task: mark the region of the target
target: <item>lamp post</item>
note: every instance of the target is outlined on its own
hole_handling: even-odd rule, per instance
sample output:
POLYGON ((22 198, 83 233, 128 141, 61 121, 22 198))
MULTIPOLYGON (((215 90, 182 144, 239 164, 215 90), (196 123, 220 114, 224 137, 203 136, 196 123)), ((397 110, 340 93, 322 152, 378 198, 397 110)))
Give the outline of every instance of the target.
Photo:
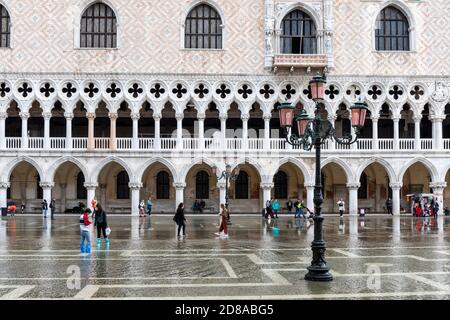
POLYGON ((218 169, 215 165, 212 169, 214 175, 215 174, 217 178, 218 181, 225 179, 226 186, 225 189, 226 190, 225 197, 225 206, 228 213, 227 222, 230 226, 232 224, 231 222, 230 211, 228 210, 229 202, 229 185, 230 181, 234 181, 238 178, 240 171, 240 167, 236 166, 234 170, 232 171, 231 165, 227 164, 226 165, 226 169, 223 171, 218 175, 218 169))
POLYGON ((295 107, 288 101, 282 103, 279 109, 280 124, 286 134, 286 139, 289 144, 302 147, 306 151, 311 151, 314 146, 315 150, 316 161, 315 172, 314 201, 314 239, 311 246, 313 254, 311 265, 308 268, 308 272, 305 276, 305 280, 316 281, 332 281, 333 277, 329 271, 325 258, 326 245, 323 239, 323 216, 321 216, 323 198, 322 194, 321 167, 321 147, 329 137, 341 145, 350 145, 356 142, 360 134, 360 130, 364 125, 366 114, 368 109, 366 103, 360 101, 355 103, 351 108, 352 125, 355 131, 355 137, 348 133, 341 138, 336 136, 335 129, 327 119, 322 119, 320 112, 320 103, 324 98, 324 91, 326 82, 325 78, 318 74, 310 82, 312 99, 316 105, 314 118, 310 118, 305 110, 301 110, 300 115, 295 118, 297 125, 299 136, 293 134, 289 135, 292 126, 294 121, 294 112, 295 107))

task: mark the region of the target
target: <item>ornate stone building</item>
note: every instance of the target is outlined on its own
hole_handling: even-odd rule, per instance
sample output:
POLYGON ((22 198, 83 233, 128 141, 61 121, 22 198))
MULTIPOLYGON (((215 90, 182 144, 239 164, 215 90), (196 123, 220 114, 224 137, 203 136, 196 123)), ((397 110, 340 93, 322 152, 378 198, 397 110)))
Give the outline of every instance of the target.
POLYGON ((189 209, 195 199, 204 199, 212 212, 225 200, 225 184, 212 173, 213 165, 223 170, 226 163, 241 168, 238 179, 232 182, 229 192, 231 212, 259 212, 266 199, 304 199, 312 209, 314 154, 288 146, 279 124, 276 104, 286 100, 312 114, 314 107, 307 84, 316 72, 326 73, 327 85, 323 113, 342 135, 352 131, 349 121, 349 108, 357 99, 366 100, 370 109, 358 144, 344 148, 330 141, 324 147, 322 169, 326 212, 335 212, 337 199, 345 197, 350 214, 356 214, 358 208, 366 208, 368 212, 383 212, 386 198, 392 196, 395 214, 410 211, 407 195, 419 192, 433 193, 441 200, 441 208, 450 205, 450 157, 449 52, 450 45, 449 20, 450 2, 446 0, 317 0, 291 1, 267 0, 113 0, 103 1, 81 0, 0 0, 0 206, 24 201, 29 212, 38 211, 42 200, 56 198, 58 211, 62 212, 95 197, 111 212, 137 212, 139 200, 152 197, 156 211, 172 211, 177 203, 184 201, 189 209))

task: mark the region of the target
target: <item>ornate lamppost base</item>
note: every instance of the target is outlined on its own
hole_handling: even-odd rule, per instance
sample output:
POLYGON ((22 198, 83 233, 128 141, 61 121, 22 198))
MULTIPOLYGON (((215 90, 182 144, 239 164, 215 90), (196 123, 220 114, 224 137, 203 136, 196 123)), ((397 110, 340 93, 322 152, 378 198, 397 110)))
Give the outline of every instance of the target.
POLYGON ((333 277, 331 273, 329 272, 329 268, 327 267, 321 267, 311 266, 307 268, 309 272, 305 275, 305 280, 312 281, 318 281, 325 282, 332 281, 333 277))

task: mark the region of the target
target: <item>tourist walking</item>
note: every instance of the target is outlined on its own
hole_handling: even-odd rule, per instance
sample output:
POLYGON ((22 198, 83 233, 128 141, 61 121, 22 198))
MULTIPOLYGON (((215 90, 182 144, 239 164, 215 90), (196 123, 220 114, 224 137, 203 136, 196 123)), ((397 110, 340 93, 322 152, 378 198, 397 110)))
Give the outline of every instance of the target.
POLYGON ((266 217, 265 217, 266 219, 270 217, 273 218, 273 215, 272 204, 270 200, 267 200, 266 203, 266 217))
POLYGON ((434 200, 433 215, 436 219, 439 211, 439 200, 437 197, 435 201, 434 200))
POLYGON ((142 200, 138 206, 139 212, 139 216, 141 217, 145 217, 145 209, 144 211, 145 205, 144 200, 142 200))
POLYGON ((339 211, 340 216, 342 217, 344 213, 345 209, 345 203, 341 197, 340 199, 337 203, 339 211))
POLYGON ((42 203, 42 207, 44 218, 48 217, 47 216, 48 206, 47 200, 45 198, 42 203))
POLYGON ((176 213, 173 219, 177 225, 178 227, 178 229, 177 234, 178 238, 184 237, 186 236, 185 229, 185 223, 186 219, 184 213, 184 204, 182 203, 181 202, 178 206, 176 213), (181 236, 180 234, 182 228, 183 233, 181 236))
POLYGON ((22 200, 21 207, 21 214, 24 214, 25 210, 26 207, 24 202, 22 200))
POLYGON ((50 207, 51 216, 51 220, 55 219, 54 218, 54 213, 56 210, 56 200, 54 199, 52 199, 49 207, 50 207))
POLYGON ((278 214, 280 209, 280 207, 279 203, 277 199, 276 198, 273 202, 272 207, 276 220, 278 218, 278 214))
POLYGON ((293 207, 293 203, 292 203, 291 199, 289 199, 286 204, 287 208, 289 213, 291 213, 293 207))
POLYGON ((91 249, 91 244, 90 237, 91 239, 90 228, 91 223, 89 220, 89 215, 92 211, 88 208, 86 208, 80 217, 80 234, 81 232, 80 249, 81 253, 90 253, 91 249))
POLYGON ((228 238, 228 223, 227 219, 228 215, 228 211, 223 203, 219 206, 221 207, 220 216, 220 222, 219 233, 217 233, 215 234, 219 236, 222 238, 228 238))
POLYGON ((388 199, 387 199, 385 204, 386 206, 386 208, 388 212, 388 214, 393 215, 392 211, 393 205, 392 200, 389 196, 388 199))
POLYGON ((107 215, 100 204, 98 203, 96 204, 94 225, 97 229, 97 247, 100 247, 101 241, 101 234, 103 234, 103 238, 105 239, 105 243, 107 247, 109 245, 109 241, 108 237, 106 233, 106 229, 108 225, 107 220, 107 215))
POLYGON ((152 211, 152 208, 153 204, 150 197, 149 198, 147 201, 146 207, 147 211, 147 215, 150 216, 152 211))

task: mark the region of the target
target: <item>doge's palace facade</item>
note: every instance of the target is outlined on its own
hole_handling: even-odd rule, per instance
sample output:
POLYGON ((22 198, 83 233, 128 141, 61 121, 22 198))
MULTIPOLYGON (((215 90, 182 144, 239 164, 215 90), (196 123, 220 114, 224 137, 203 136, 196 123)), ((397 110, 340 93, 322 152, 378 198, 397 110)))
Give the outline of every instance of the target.
POLYGON ((8 202, 26 203, 27 211, 38 211, 42 200, 56 198, 58 211, 62 212, 95 197, 111 212, 137 213, 139 201, 151 197, 158 212, 171 212, 179 202, 186 202, 189 209, 195 199, 204 199, 209 210, 215 212, 225 199, 225 183, 217 180, 211 169, 215 166, 224 171, 226 163, 241 167, 241 175, 230 187, 230 205, 232 212, 259 212, 267 199, 302 199, 312 208, 314 173, 314 154, 288 146, 280 129, 276 104, 287 100, 313 114, 314 105, 309 96, 308 82, 316 72, 324 72, 328 78, 323 112, 341 134, 351 131, 348 109, 357 100, 366 100, 370 109, 362 137, 357 144, 345 148, 329 141, 323 149, 325 212, 334 212, 338 198, 346 198, 349 214, 356 214, 359 207, 370 212, 383 212, 385 199, 392 197, 395 215, 410 211, 407 195, 417 192, 432 193, 441 201, 440 209, 450 205, 450 102, 450 39, 449 20, 450 2, 446 0, 323 0, 286 1, 270 0, 104 0, 0 0, 2 11, 0 64, 0 207, 6 207, 8 202), (105 27, 105 38, 94 38, 105 27), (200 36, 203 49, 192 45, 194 38, 198 47, 200 36))

